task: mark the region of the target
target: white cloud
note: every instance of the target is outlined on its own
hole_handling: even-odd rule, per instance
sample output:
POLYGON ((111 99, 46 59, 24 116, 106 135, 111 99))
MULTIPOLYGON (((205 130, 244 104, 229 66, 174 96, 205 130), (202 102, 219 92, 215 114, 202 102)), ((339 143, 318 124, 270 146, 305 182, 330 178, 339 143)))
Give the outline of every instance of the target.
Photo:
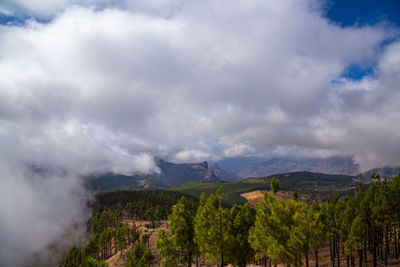
POLYGON ((177 152, 174 156, 174 161, 179 162, 185 163, 190 162, 197 162, 207 160, 211 159, 210 158, 210 154, 199 150, 184 150, 177 152))
MULTIPOLYGON (((194 161, 246 154, 261 155, 305 155, 309 156, 354 155, 364 168, 382 164, 398 164, 400 134, 398 124, 400 114, 398 89, 399 79, 399 42, 392 42, 382 52, 377 49, 383 41, 397 32, 384 26, 342 28, 327 21, 305 1, 249 1, 150 1, 120 2, 114 6, 104 1, 91 1, 81 4, 77 1, 56 1, 49 5, 47 1, 2 3, 0 8, 50 19, 48 23, 42 24, 32 20, 22 27, 0 25, 0 143, 9 153, 0 157, 2 167, 10 171, 20 168, 21 164, 50 165, 72 172, 71 178, 55 178, 54 188, 66 181, 79 190, 80 182, 76 177, 82 174, 110 170, 126 173, 157 171, 151 156, 158 155, 179 161, 194 161), (376 65, 374 75, 355 82, 340 76, 351 64, 376 65)), ((19 182, 24 183, 28 197, 41 182, 31 185, 30 180, 19 173, 20 178, 13 180, 11 175, 0 177, 2 185, 16 189, 19 182)), ((70 205, 76 206, 73 195, 65 191, 65 196, 71 196, 70 205)), ((10 194, 6 194, 6 202, 12 203, 10 194)))

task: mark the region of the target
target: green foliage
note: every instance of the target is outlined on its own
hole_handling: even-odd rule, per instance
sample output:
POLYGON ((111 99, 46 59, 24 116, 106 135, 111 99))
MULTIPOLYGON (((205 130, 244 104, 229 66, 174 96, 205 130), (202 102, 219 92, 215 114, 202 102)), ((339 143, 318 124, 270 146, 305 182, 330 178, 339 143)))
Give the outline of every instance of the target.
POLYGON ((122 220, 122 218, 121 211, 117 209, 113 210, 109 209, 105 210, 102 210, 104 211, 98 213, 91 219, 90 223, 91 227, 91 231, 94 233, 100 233, 107 229, 107 228, 111 228, 118 227, 122 220))
POLYGON ((279 188, 279 180, 277 179, 273 176, 271 179, 271 189, 274 195, 275 194, 278 192, 279 188))
POLYGON ((160 205, 155 206, 157 207, 151 207, 145 211, 144 217, 150 221, 151 222, 149 226, 149 228, 154 228, 158 226, 159 224, 159 222, 162 218, 161 213, 161 209, 162 209, 160 205))
POLYGON ((297 188, 293 193, 293 199, 297 201, 299 197, 299 194, 297 188))
POLYGON ((195 238, 195 242, 198 244, 200 252, 205 256, 207 262, 215 264, 219 262, 222 267, 224 264, 224 255, 227 254, 227 248, 225 245, 229 239, 229 234, 226 227, 230 212, 222 207, 222 188, 217 189, 217 197, 211 194, 208 199, 202 201, 197 211, 194 222, 195 238))
POLYGON ((74 246, 68 251, 63 264, 63 267, 106 267, 108 266, 105 262, 101 261, 97 261, 84 253, 81 248, 74 246))
POLYGON ((361 216, 357 216, 353 221, 351 225, 351 227, 348 239, 346 240, 344 244, 346 249, 346 253, 350 255, 354 254, 353 253, 353 248, 356 252, 357 251, 363 248, 365 238, 367 237, 367 225, 361 216))
POLYGON ((146 233, 142 235, 142 239, 141 242, 147 246, 148 247, 149 247, 150 235, 147 233, 146 233))
POLYGON ((178 267, 178 265, 175 260, 174 260, 170 258, 164 258, 161 262, 161 266, 164 267, 178 267))
POLYGON ((257 204, 256 208, 257 212, 255 226, 251 228, 249 240, 251 245, 255 249, 257 258, 268 256, 274 264, 280 263, 293 264, 298 267, 301 263, 301 257, 303 250, 305 236, 301 236, 304 234, 305 222, 299 219, 304 218, 306 207, 305 203, 290 200, 286 201, 277 201, 267 194, 265 194, 264 201, 257 204))
POLYGON ((164 265, 173 263, 177 266, 181 264, 187 263, 187 265, 191 267, 192 257, 198 254, 198 248, 194 241, 194 225, 193 221, 195 215, 193 211, 189 208, 187 198, 182 197, 172 209, 172 213, 168 216, 169 222, 168 235, 164 229, 162 229, 158 232, 156 243, 156 249, 160 254, 168 259, 165 261, 164 265))
MULTIPOLYGON (((163 229, 158 232, 155 249, 164 257, 161 266, 191 266, 193 256, 203 256, 209 263, 223 265, 229 263, 235 266, 244 266, 254 258, 270 260, 272 264, 292 264, 299 267, 304 259, 307 265, 309 252, 313 249, 318 261, 318 249, 330 244, 330 254, 332 262, 343 260, 340 255, 351 257, 352 262, 356 253, 362 261, 363 253, 373 253, 373 264, 385 260, 382 264, 387 265, 387 258, 400 250, 393 240, 398 241, 398 229, 400 225, 400 175, 389 181, 375 177, 374 182, 366 187, 359 186, 356 196, 340 196, 340 189, 324 204, 320 204, 317 199, 310 205, 299 200, 276 201, 271 195, 265 194, 263 201, 257 204, 255 211, 248 205, 224 205, 227 190, 231 196, 260 187, 264 189, 270 185, 277 190, 275 178, 247 179, 237 183, 223 183, 227 188, 220 187, 221 183, 199 183, 181 186, 179 190, 192 190, 197 193, 203 188, 207 188, 198 201, 192 196, 181 198, 182 193, 164 190, 143 192, 133 191, 110 192, 96 196, 96 201, 90 205, 96 210, 89 224, 92 235, 83 248, 73 247, 65 259, 64 266, 105 266, 103 260, 116 253, 121 253, 131 244, 135 244, 128 256, 127 266, 148 266, 154 259, 148 247, 149 235, 145 234, 141 237, 136 229, 122 223, 122 218, 145 218, 155 222, 168 216, 170 224, 167 230, 163 229)), ((277 187, 288 187, 287 176, 276 176, 281 178, 277 187)), ((297 173, 294 177, 301 177, 303 173, 297 173)))
POLYGON ((254 251, 249 242, 249 229, 254 225, 255 215, 249 203, 244 204, 246 205, 235 205, 230 209, 229 214, 229 218, 227 224, 228 240, 226 243, 228 253, 227 256, 227 261, 231 263, 235 266, 246 266, 246 263, 250 261, 254 258, 254 251))
POLYGON ((279 180, 279 190, 293 191, 300 188, 303 194, 315 194, 321 199, 326 200, 331 196, 331 192, 337 187, 341 190, 341 195, 350 190, 358 184, 352 180, 355 177, 343 175, 332 175, 319 173, 305 172, 292 172, 294 173, 280 174, 272 176, 259 178, 247 178, 237 182, 192 182, 185 184, 168 188, 168 190, 176 191, 191 195, 198 197, 204 192, 207 196, 211 194, 216 194, 216 190, 222 185, 224 186, 224 195, 222 201, 225 205, 230 207, 235 204, 243 204, 247 202, 245 198, 241 197, 242 193, 259 190, 267 190, 271 189, 271 183, 272 177, 274 177, 279 180))
POLYGON ((312 204, 307 211, 307 219, 310 224, 311 231, 310 234, 310 247, 314 249, 318 249, 325 245, 328 239, 328 229, 326 211, 326 205, 321 206, 316 198, 312 204))
MULTIPOLYGON (((186 197, 189 203, 190 209, 197 210, 198 201, 197 198, 183 193, 167 190, 124 190, 122 191, 118 191, 96 194, 93 202, 89 203, 89 207, 92 208, 94 215, 91 217, 94 218, 106 210, 110 210, 117 213, 116 215, 121 214, 122 217, 130 218, 147 219, 155 223, 159 220, 167 219, 167 217, 170 213, 173 205, 175 205, 182 196, 186 197)), ((101 225, 99 230, 98 228, 96 232, 100 231, 105 227, 109 227, 110 225, 105 226, 101 225)))
POLYGON ((251 191, 258 190, 265 190, 266 186, 266 182, 258 183, 252 183, 230 182, 191 182, 186 184, 172 187, 167 190, 176 191, 192 195, 198 197, 200 197, 202 193, 205 193, 207 197, 211 194, 215 195, 218 188, 222 185, 224 186, 224 190, 225 192, 222 201, 225 206, 231 206, 234 204, 243 204, 248 201, 239 194, 251 191))
POLYGON ((126 263, 125 264, 126 267, 142 267, 149 266, 154 259, 154 257, 151 252, 149 248, 148 248, 141 242, 136 242, 133 247, 131 251, 128 255, 128 258, 126 263))
POLYGON ((85 255, 89 255, 94 258, 101 259, 106 259, 118 251, 121 253, 131 244, 135 243, 139 238, 139 233, 135 227, 129 227, 128 224, 120 224, 120 226, 113 228, 108 228, 99 233, 95 233, 86 243, 82 249, 85 255))

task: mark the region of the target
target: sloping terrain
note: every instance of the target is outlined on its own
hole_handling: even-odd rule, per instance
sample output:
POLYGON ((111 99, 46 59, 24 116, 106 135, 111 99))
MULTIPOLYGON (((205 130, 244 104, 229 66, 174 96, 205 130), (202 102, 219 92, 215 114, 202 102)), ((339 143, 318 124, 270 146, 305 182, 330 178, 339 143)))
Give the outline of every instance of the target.
MULTIPOLYGON (((251 205, 253 207, 255 207, 256 204, 264 199, 264 195, 265 191, 257 190, 255 191, 249 192, 241 194, 241 196, 245 198, 251 205)), ((282 200, 294 199, 293 198, 288 192, 278 192, 276 194, 268 193, 275 199, 279 201, 282 200)))
POLYGON ((193 181, 207 181, 230 180, 236 179, 236 176, 227 173, 217 168, 208 168, 208 163, 205 161, 198 163, 183 163, 179 164, 166 161, 158 158, 155 162, 161 173, 143 174, 134 174, 130 176, 112 173, 108 173, 94 176, 86 177, 86 187, 94 191, 101 190, 131 189, 150 189, 163 187, 182 184, 193 181))
POLYGON ((400 166, 395 167, 393 166, 384 166, 386 167, 379 168, 375 168, 362 173, 356 176, 358 178, 365 181, 371 180, 371 175, 374 173, 381 176, 381 178, 385 178, 390 180, 392 178, 400 174, 400 166))
POLYGON ((191 181, 215 181, 220 179, 215 175, 213 170, 208 168, 208 162, 204 161, 200 163, 183 163, 179 164, 166 161, 162 159, 156 159, 155 162, 161 171, 160 178, 165 184, 169 185, 173 185, 182 184, 191 181))
POLYGON ((89 177, 86 178, 85 186, 89 189, 95 191, 101 191, 123 189, 149 189, 161 187, 165 184, 154 175, 138 175, 140 174, 129 176, 120 174, 108 173, 106 174, 89 177))
MULTIPOLYGON (((139 231, 141 236, 144 234, 149 234, 149 240, 148 244, 151 251, 155 258, 150 266, 153 267, 160 266, 162 258, 160 254, 158 254, 155 248, 155 241, 157 237, 157 234, 160 229, 166 229, 168 225, 168 221, 164 220, 165 221, 160 221, 159 225, 155 228, 149 228, 145 227, 151 223, 148 221, 143 221, 127 219, 122 222, 127 224, 131 227, 135 226, 135 228, 139 231)), ((125 262, 127 261, 128 255, 132 248, 132 246, 127 247, 122 253, 117 253, 112 256, 106 260, 109 267, 121 267, 125 266, 125 262)))
POLYGON ((341 157, 319 158, 273 158, 271 159, 259 157, 236 157, 234 158, 227 158, 216 162, 216 166, 217 166, 226 172, 234 173, 243 178, 248 177, 263 177, 276 174, 301 171, 305 171, 332 174, 355 175, 359 174, 359 167, 351 157, 341 157))
POLYGON ((271 177, 275 177, 280 180, 280 187, 282 191, 292 191, 297 189, 303 194, 313 195, 312 198, 317 197, 320 199, 325 199, 330 196, 334 189, 340 192, 350 191, 357 186, 353 176, 339 175, 333 175, 320 173, 304 172, 295 172, 259 178, 247 178, 237 182, 193 182, 169 188, 169 190, 177 191, 199 197, 203 192, 207 194, 215 194, 218 187, 223 186, 224 188, 224 195, 223 200, 225 204, 230 205, 237 203, 245 203, 247 200, 241 195, 244 193, 260 190, 261 191, 270 190, 271 177))

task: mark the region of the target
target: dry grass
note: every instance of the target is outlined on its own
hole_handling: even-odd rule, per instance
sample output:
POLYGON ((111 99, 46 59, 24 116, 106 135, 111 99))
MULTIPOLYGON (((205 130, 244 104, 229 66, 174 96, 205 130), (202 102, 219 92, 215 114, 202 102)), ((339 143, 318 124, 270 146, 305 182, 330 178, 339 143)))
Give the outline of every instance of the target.
MULTIPOLYGON (((241 194, 242 197, 246 198, 248 202, 253 206, 251 207, 255 207, 256 203, 257 203, 263 200, 265 191, 256 190, 258 191, 254 191, 241 194)), ((274 194, 271 192, 267 192, 267 194, 271 195, 274 199, 279 201, 281 200, 285 200, 292 199, 292 196, 287 192, 279 192, 279 191, 275 194, 274 194)))

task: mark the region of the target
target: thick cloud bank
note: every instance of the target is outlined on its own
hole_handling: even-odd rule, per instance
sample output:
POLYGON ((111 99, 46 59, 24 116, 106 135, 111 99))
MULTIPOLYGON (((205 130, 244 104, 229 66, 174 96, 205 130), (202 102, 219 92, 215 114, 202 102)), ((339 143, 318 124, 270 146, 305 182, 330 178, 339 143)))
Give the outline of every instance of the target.
POLYGON ((104 1, 30 1, 2 1, 0 13, 8 16, 33 17, 22 25, 0 25, 0 142, 2 149, 0 157, 0 194, 3 198, 0 204, 1 262, 14 263, 48 241, 76 217, 84 194, 79 175, 110 170, 123 173, 157 171, 151 156, 156 155, 179 161, 203 160, 242 155, 284 155, 313 156, 351 155, 364 169, 385 164, 399 164, 400 152, 400 43, 397 38, 399 30, 385 22, 374 26, 341 27, 328 21, 315 1, 178 1, 121 1, 114 5, 104 1), (32 172, 32 166, 42 168, 51 165, 52 171, 43 180, 32 172), (354 67, 368 70, 361 79, 352 79, 346 73, 354 67), (68 174, 55 170, 68 170, 68 174))

